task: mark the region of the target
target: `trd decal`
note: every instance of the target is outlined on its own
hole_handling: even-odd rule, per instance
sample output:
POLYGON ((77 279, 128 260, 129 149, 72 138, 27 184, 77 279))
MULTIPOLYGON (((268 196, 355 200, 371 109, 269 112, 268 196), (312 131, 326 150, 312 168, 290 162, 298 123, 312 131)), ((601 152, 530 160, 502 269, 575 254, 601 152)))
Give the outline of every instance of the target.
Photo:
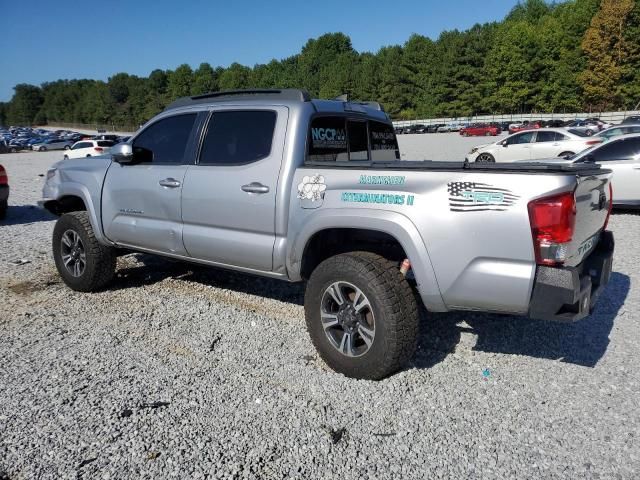
POLYGON ((452 182, 447 184, 448 189, 450 210, 458 212, 486 211, 490 210, 495 211, 503 211, 514 205, 520 196, 513 194, 511 190, 494 187, 490 185, 482 183, 466 182, 452 182))

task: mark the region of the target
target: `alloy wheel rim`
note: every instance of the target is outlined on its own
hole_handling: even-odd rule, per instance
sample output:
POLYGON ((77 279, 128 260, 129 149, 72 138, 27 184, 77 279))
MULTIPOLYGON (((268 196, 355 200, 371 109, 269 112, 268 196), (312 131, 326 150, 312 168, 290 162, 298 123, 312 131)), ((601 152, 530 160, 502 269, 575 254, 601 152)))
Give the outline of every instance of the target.
POLYGON ((73 230, 66 230, 61 237, 61 255, 64 266, 68 273, 75 277, 79 277, 84 273, 86 266, 86 253, 84 245, 78 233, 73 230))
POLYGON ((361 289, 348 282, 342 281, 337 281, 328 286, 322 296, 320 310, 322 326, 325 334, 332 346, 342 354, 348 357, 358 357, 367 353, 371 347, 375 338, 375 319, 371 303, 361 289))

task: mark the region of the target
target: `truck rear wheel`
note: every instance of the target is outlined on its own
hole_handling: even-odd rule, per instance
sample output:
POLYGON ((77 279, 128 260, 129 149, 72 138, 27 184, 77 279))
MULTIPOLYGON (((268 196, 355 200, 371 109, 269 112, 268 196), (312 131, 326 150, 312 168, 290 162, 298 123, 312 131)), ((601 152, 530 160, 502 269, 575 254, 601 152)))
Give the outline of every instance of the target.
POLYGON ((313 272, 308 282, 305 294, 305 314, 307 326, 311 339, 319 354, 329 367, 349 377, 374 380, 381 379, 401 369, 413 355, 417 341, 419 320, 417 307, 413 291, 395 263, 375 254, 367 252, 352 252, 334 256, 322 262, 313 272))
POLYGON ((87 211, 79 211, 65 214, 58 219, 54 228, 52 244, 54 258, 57 269, 65 284, 74 290, 84 292, 91 292, 99 290, 109 283, 115 272, 117 257, 113 248, 100 244, 95 237, 87 211))

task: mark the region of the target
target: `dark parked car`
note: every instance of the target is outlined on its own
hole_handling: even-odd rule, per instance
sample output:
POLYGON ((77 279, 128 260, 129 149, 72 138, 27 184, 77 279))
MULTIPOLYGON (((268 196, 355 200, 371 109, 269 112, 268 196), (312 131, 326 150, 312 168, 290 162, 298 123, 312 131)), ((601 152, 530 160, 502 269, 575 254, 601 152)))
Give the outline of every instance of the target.
POLYGON ((118 135, 112 134, 100 134, 95 136, 91 139, 96 140, 108 140, 112 141, 117 142, 118 138, 118 135))
POLYGON ((424 125, 420 124, 415 124, 404 128, 404 132, 405 134, 409 134, 424 133, 426 128, 424 125))
POLYGON ((620 123, 625 124, 631 124, 640 123, 640 115, 634 115, 632 116, 627 117, 620 123))
POLYGON ((442 123, 437 123, 439 124, 432 124, 427 127, 426 133, 436 133, 440 127, 442 127, 446 126, 446 125, 442 123))
POLYGON ((561 128, 565 126, 567 122, 564 121, 559 119, 555 119, 551 120, 547 120, 542 122, 542 126, 546 128, 561 128))
POLYGON ((9 153, 11 150, 9 146, 5 140, 0 140, 0 154, 3 153, 9 153))

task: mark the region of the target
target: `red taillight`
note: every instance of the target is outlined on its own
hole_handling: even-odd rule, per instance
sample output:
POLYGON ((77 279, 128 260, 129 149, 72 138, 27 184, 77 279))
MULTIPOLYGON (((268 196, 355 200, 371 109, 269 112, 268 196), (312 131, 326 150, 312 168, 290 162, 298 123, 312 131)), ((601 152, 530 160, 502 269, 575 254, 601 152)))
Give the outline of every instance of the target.
POLYGON ((8 177, 6 173, 6 171, 3 166, 0 165, 0 185, 8 185, 8 177))
POLYGON ((103 150, 103 148, 101 147, 94 147, 94 150, 97 152, 102 152, 103 150))
POLYGON ((568 243, 571 242, 574 231, 576 214, 576 204, 573 191, 531 201, 528 205, 529 216, 532 233, 537 264, 546 265, 560 265, 566 260, 568 243))
POLYGON ((585 142, 586 145, 595 145, 600 143, 603 141, 600 139, 593 139, 585 142))
POLYGON ((612 211, 613 203, 613 198, 612 183, 609 183, 609 201, 607 214, 603 228, 603 230, 606 230, 610 216, 612 211))

